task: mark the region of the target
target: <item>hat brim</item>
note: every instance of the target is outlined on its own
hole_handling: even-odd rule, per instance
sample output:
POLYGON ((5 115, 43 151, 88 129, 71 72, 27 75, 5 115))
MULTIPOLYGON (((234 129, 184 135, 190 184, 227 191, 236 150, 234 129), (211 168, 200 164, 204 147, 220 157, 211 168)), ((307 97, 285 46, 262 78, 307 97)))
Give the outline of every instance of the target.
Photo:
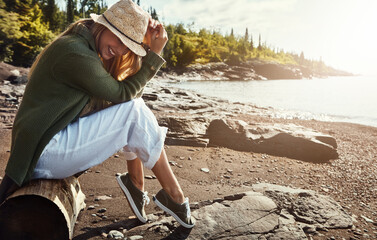
POLYGON ((124 45, 125 45, 133 52, 137 55, 142 56, 142 57, 146 55, 146 52, 144 48, 140 45, 132 41, 123 35, 116 29, 109 24, 104 18, 102 15, 93 14, 93 13, 89 15, 94 21, 95 22, 105 26, 106 27, 121 40, 124 45))

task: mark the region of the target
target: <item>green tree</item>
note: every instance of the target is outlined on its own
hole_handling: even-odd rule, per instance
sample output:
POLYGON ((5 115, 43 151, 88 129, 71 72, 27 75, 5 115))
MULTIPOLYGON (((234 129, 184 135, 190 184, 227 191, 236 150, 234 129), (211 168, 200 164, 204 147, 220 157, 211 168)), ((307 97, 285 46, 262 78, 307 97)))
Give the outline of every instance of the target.
POLYGON ((91 13, 101 14, 107 9, 107 5, 102 1, 104 0, 82 0, 81 5, 80 14, 79 15, 83 18, 89 18, 91 13))
POLYGON ((253 51, 254 49, 254 44, 252 35, 250 33, 250 51, 253 51))
POLYGON ((67 0, 67 8, 66 12, 67 16, 67 25, 71 24, 74 20, 74 14, 75 16, 74 12, 75 8, 74 7, 74 1, 72 0, 67 0))
POLYGON ((11 5, 8 7, 13 9, 17 15, 20 28, 21 36, 12 44, 10 49, 13 53, 12 59, 12 63, 16 65, 25 66, 30 66, 32 63, 35 57, 42 49, 46 45, 56 36, 48 29, 48 25, 42 21, 42 12, 38 4, 34 4, 32 0, 20 0, 18 1, 9 1, 11 5))
POLYGON ((61 17, 62 14, 58 13, 60 12, 55 1, 56 0, 44 0, 40 1, 40 6, 42 10, 43 14, 42 18, 44 22, 48 23, 49 27, 49 29, 53 31, 53 32, 57 32, 60 31, 63 23, 63 19, 61 17))
POLYGON ((152 18, 152 19, 159 20, 158 15, 155 9, 151 6, 150 7, 148 10, 148 14, 149 12, 150 14, 152 18))
POLYGON ((246 28, 245 32, 244 41, 247 42, 248 42, 249 38, 248 28, 246 28))
POLYGON ((21 27, 21 23, 19 20, 19 15, 13 12, 9 12, 5 10, 6 6, 4 2, 0 0, 0 61, 12 62, 13 51, 12 47, 22 36, 21 27))
POLYGON ((176 24, 175 28, 175 32, 178 34, 185 35, 187 34, 187 31, 184 27, 183 23, 180 23, 176 24))
POLYGON ((305 63, 305 61, 304 52, 302 51, 299 58, 299 63, 300 65, 304 65, 305 63))
POLYGON ((261 34, 259 34, 259 38, 258 49, 260 51, 263 49, 261 39, 261 34))

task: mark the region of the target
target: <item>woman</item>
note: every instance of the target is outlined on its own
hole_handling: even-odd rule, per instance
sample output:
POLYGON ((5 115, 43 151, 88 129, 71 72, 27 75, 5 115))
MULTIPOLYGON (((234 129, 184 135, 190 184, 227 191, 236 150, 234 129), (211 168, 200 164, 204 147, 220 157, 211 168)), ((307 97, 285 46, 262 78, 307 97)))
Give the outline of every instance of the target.
POLYGON ((133 211, 140 221, 144 223, 148 220, 143 208, 150 201, 144 189, 143 165, 153 171, 163 188, 153 198, 156 204, 165 211, 169 213, 184 227, 191 228, 194 224, 191 219, 188 198, 185 198, 180 186, 171 169, 164 150, 165 128, 159 127, 155 117, 140 97, 144 87, 153 77, 165 61, 160 56, 167 41, 167 33, 161 24, 151 19, 147 13, 130 0, 121 0, 101 15, 92 14, 90 19, 79 20, 42 51, 31 68, 28 82, 21 105, 15 119, 13 128, 11 153, 6 170, 6 174, 0 186, 0 202, 25 183, 32 179, 44 178, 51 179, 62 179, 79 173, 102 162, 122 148, 126 151, 128 172, 116 178, 133 211))

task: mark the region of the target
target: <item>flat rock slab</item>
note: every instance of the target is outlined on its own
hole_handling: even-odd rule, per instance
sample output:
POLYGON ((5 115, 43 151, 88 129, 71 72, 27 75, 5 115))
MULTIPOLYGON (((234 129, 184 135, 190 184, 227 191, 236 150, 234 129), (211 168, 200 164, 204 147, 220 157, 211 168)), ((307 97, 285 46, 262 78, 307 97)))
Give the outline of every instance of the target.
POLYGON ((311 129, 292 124, 249 124, 241 120, 234 120, 214 119, 209 125, 207 131, 207 135, 209 139, 209 144, 212 145, 226 147, 240 151, 250 151, 258 153, 265 153, 271 155, 291 158, 311 162, 321 163, 338 158, 338 154, 336 150, 337 146, 336 141, 332 136, 317 132, 311 129))
POLYGON ((192 211, 192 215, 196 222, 195 228, 187 229, 180 227, 172 217, 162 217, 151 223, 139 226, 128 231, 127 234, 131 235, 136 233, 152 231, 156 234, 159 234, 167 239, 307 239, 306 232, 310 229, 311 233, 322 230, 338 228, 348 228, 352 227, 352 218, 344 211, 340 205, 330 198, 309 190, 296 189, 270 184, 257 184, 252 186, 253 191, 251 191, 201 203, 193 204, 197 208, 192 211))
POLYGON ((332 199, 330 197, 318 194, 315 191, 299 189, 294 189, 277 185, 263 183, 259 184, 253 185, 253 190, 262 193, 275 201, 280 209, 285 209, 298 221, 305 224, 312 225, 315 227, 320 227, 329 229, 336 228, 348 228, 352 226, 352 219, 343 209, 339 204, 332 199))

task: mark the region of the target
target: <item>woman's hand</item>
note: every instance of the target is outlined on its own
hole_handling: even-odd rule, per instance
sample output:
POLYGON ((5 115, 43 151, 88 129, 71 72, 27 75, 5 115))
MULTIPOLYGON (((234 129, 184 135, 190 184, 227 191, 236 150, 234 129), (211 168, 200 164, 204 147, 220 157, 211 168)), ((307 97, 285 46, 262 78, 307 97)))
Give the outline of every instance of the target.
POLYGON ((166 30, 164 29, 163 25, 156 20, 152 19, 149 19, 149 22, 146 35, 145 38, 145 44, 146 44, 151 48, 149 49, 160 55, 168 40, 168 36, 166 30))

